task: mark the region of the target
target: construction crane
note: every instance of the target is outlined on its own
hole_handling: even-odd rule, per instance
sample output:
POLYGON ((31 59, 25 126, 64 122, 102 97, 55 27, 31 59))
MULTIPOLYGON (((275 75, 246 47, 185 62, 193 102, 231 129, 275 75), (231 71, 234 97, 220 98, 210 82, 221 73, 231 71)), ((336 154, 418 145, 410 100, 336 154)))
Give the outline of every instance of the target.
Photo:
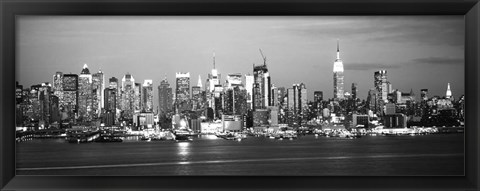
POLYGON ((260 48, 259 50, 264 61, 264 65, 266 65, 266 61, 267 59, 264 55, 262 50, 260 48))

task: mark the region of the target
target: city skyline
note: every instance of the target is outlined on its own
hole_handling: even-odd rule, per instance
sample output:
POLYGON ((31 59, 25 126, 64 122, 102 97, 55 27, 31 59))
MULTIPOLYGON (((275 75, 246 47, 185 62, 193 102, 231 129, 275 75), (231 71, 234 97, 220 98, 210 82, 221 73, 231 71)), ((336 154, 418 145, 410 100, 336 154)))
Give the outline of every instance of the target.
MULTIPOLYGON (((252 64, 260 65, 264 61, 257 48, 264 49, 272 82, 277 87, 291 88, 293 84, 304 83, 309 90, 308 100, 313 100, 313 91, 323 91, 324 99, 333 98, 332 74, 336 53, 336 41, 340 38, 341 56, 345 70, 345 92, 351 92, 350 85, 357 82, 358 98, 366 99, 369 89, 374 88, 373 75, 376 70, 388 70, 388 80, 393 84, 393 88, 408 93, 412 88, 418 97, 420 89, 429 89, 429 95, 444 95, 449 82, 454 98, 464 94, 463 27, 463 17, 448 16, 394 17, 369 17, 140 17, 21 17, 18 22, 17 55, 17 81, 26 87, 43 82, 52 82, 52 76, 57 72, 79 74, 85 62, 93 74, 102 69, 106 79, 113 77, 120 79, 128 72, 141 82, 146 79, 152 79, 155 91, 166 74, 169 83, 174 89, 175 73, 188 71, 193 77, 191 86, 196 85, 195 75, 205 80, 213 67, 212 52, 216 52, 216 67, 222 75, 221 84, 225 82, 225 76, 230 73, 253 74, 252 64), (238 30, 247 28, 256 29, 260 27, 256 33, 239 34, 238 30), (153 29, 157 32, 164 34, 166 38, 158 37, 152 40, 153 32, 144 29, 153 29), (166 49, 158 59, 154 52, 165 49, 166 49), (426 74, 443 78, 424 78, 426 74), (365 45, 366 39, 376 43, 365 45), (187 28, 199 29, 197 34, 187 28), (282 41, 288 41, 287 46, 282 46, 282 41), (253 40, 241 42, 246 38, 253 38, 253 40), (163 40, 165 44, 156 44, 159 40, 163 40), (349 33, 348 28, 357 28, 349 33), (394 47, 389 52, 385 47, 394 47), (373 30, 377 34, 368 36, 373 30), (214 39, 206 44, 201 42, 214 39), (181 41, 182 34, 187 39, 181 41), (165 40, 173 37, 173 42, 165 40), (291 47, 300 49, 292 51, 291 47), (43 46, 51 47, 38 49, 43 46), (451 78, 444 78, 448 74, 451 78), (124 27, 121 31, 118 27, 124 27)), ((155 108, 159 105, 156 91, 154 101, 155 108)))

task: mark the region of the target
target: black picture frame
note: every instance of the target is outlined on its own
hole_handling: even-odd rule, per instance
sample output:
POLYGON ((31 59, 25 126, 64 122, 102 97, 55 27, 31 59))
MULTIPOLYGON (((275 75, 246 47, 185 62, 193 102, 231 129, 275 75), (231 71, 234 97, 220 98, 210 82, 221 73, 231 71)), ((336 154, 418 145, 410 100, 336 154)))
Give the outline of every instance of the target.
POLYGON ((205 0, 143 0, 139 1, 129 0, 110 0, 106 1, 72 0, 65 1, 49 0, 0 0, 1 25, 0 56, 1 60, 0 71, 0 186, 1 190, 215 190, 370 190, 374 189, 385 190, 479 190, 479 183, 479 111, 479 64, 480 5, 478 0, 324 0, 205 0), (15 19, 16 15, 259 15, 416 15, 465 15, 465 94, 467 102, 466 108, 465 151, 465 176, 452 176, 366 177, 324 177, 306 176, 298 177, 248 177, 226 176, 170 176, 150 177, 101 176, 97 177, 79 176, 15 176, 15 107, 14 103, 15 81, 15 19))

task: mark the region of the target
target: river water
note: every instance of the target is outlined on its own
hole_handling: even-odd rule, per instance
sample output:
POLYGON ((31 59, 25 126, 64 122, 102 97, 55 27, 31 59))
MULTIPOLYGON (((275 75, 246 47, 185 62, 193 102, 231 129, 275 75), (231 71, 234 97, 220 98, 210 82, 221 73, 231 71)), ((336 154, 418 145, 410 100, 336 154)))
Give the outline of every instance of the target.
POLYGON ((312 135, 302 136, 294 140, 279 140, 257 137, 249 137, 241 141, 235 141, 219 139, 214 136, 203 136, 195 139, 191 142, 175 142, 171 141, 157 142, 146 142, 130 138, 120 143, 86 143, 80 144, 68 143, 63 139, 40 139, 17 143, 16 147, 17 175, 85 175, 132 176, 219 175, 261 175, 288 176, 292 175, 335 176, 361 176, 450 175, 464 175, 464 134, 433 134, 416 136, 367 136, 356 139, 351 139, 316 137, 312 135))

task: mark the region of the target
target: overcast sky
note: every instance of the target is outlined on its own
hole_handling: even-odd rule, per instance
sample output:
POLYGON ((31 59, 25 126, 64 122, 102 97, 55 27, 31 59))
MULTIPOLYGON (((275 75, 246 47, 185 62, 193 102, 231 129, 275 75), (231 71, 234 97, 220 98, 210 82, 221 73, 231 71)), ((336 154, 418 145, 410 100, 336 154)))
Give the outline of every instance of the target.
POLYGON ((464 16, 318 16, 260 17, 204 16, 200 17, 174 16, 145 17, 51 16, 19 16, 17 20, 17 34, 16 77, 20 84, 28 87, 43 82, 52 82, 52 77, 56 71, 79 74, 85 62, 93 74, 101 68, 105 75, 106 84, 110 77, 122 78, 127 72, 133 75, 136 82, 142 83, 146 79, 153 79, 155 89, 155 105, 157 105, 157 87, 165 75, 174 89, 175 72, 191 72, 191 86, 196 84, 200 74, 204 84, 212 68, 212 52, 216 52, 216 67, 222 75, 222 82, 228 73, 253 74, 252 63, 259 64, 263 62, 259 51, 260 47, 267 58, 267 64, 274 86, 290 88, 294 83, 305 83, 308 90, 309 100, 313 100, 313 91, 323 91, 326 99, 333 97, 333 65, 336 55, 336 41, 340 38, 340 50, 345 70, 345 91, 351 92, 351 83, 358 83, 359 97, 365 99, 369 89, 373 87, 373 72, 379 70, 387 70, 388 78, 394 89, 409 93, 412 88, 415 94, 420 95, 420 89, 427 88, 430 95, 445 96, 447 83, 451 83, 452 93, 456 98, 464 93, 464 16))

